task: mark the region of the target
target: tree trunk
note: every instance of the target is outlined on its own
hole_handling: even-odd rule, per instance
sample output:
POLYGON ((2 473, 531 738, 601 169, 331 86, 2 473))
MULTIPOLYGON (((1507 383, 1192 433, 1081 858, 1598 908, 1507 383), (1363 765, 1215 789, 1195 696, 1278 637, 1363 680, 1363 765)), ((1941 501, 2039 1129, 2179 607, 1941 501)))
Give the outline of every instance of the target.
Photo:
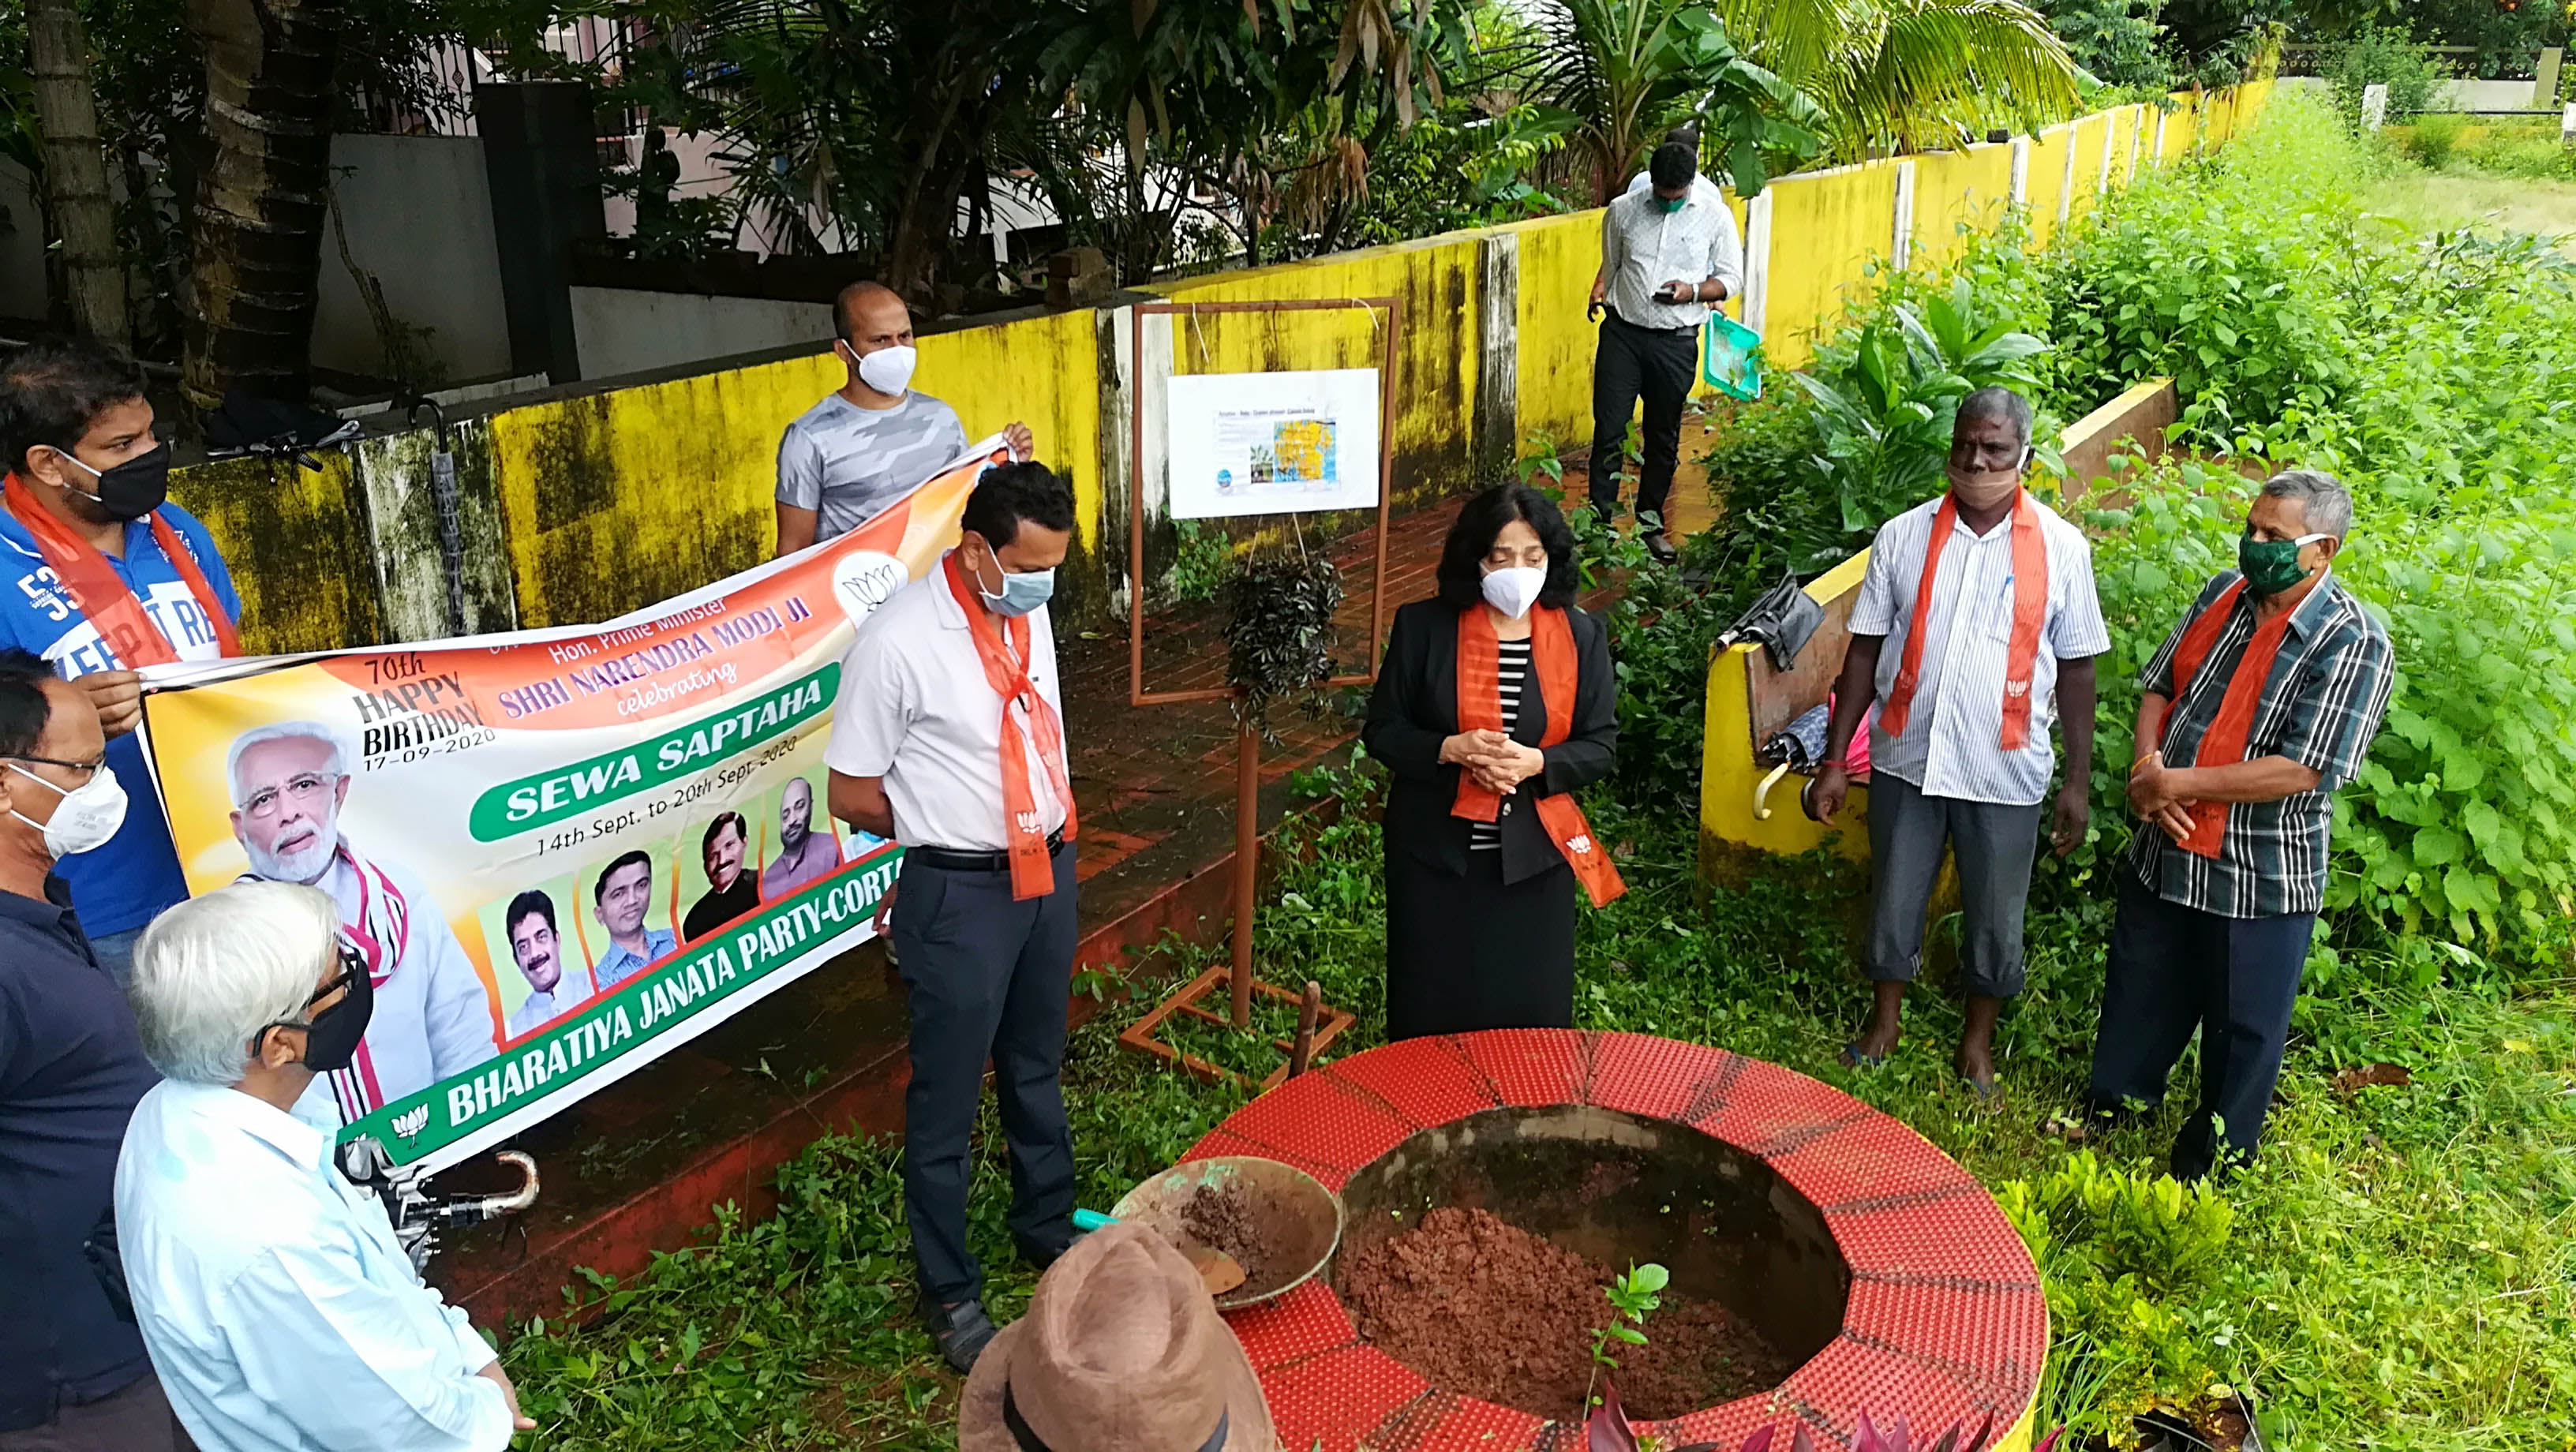
POLYGON ((206 124, 213 151, 199 183, 193 273, 195 295, 185 365, 186 390, 200 406, 211 406, 236 386, 257 395, 301 401, 305 395, 329 182, 329 136, 339 18, 335 0, 187 0, 187 18, 207 57, 206 124))
POLYGON ((34 103, 42 148, 42 182, 61 245, 62 271, 75 330, 123 348, 130 345, 124 261, 117 245, 113 202, 99 130, 87 39, 73 0, 30 0, 28 18, 34 75, 34 103))

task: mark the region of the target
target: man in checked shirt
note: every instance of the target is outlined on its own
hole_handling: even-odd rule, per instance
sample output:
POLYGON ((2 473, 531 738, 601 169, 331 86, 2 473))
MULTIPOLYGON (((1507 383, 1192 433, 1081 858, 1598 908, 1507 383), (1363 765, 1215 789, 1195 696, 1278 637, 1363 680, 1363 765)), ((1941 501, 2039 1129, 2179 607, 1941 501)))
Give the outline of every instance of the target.
POLYGON ((2265 483, 2239 542, 2239 568, 2216 576, 2146 669, 2128 798, 2140 821, 2122 880, 2086 1109, 2105 1118, 2161 1100, 2170 1071, 2196 1028, 2201 1032, 2201 1099, 2171 1149, 2172 1172, 2187 1180, 2229 1170, 2253 1156, 2281 1064, 2294 1001, 2322 898, 2329 855, 2332 793, 2359 772, 2392 690, 2393 656, 2386 632, 2330 574, 2354 515, 2350 492, 2326 474, 2291 470, 2265 483))

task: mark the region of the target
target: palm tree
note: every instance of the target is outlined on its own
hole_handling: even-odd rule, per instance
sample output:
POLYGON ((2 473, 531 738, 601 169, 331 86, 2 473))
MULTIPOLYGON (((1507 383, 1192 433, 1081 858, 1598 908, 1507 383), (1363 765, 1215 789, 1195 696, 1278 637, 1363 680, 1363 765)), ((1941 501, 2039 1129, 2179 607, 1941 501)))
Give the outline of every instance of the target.
POLYGON ((1696 0, 1554 0, 1538 18, 1533 96, 1576 117, 1573 145, 1589 160, 1596 200, 1606 201, 1617 192, 1652 142, 1681 121, 1698 120, 1704 142, 1726 157, 1737 191, 1748 196, 1761 190, 1773 160, 1805 160, 1821 145, 1813 131, 1825 118, 1813 100, 1739 52, 1725 24, 1696 0))
POLYGON ((2078 103, 2074 63, 2041 14, 2019 0, 1712 0, 1733 35, 1748 37, 1747 56, 1819 101, 1828 115, 1833 153, 1840 159, 1954 146, 1996 124, 2032 129, 2072 114, 2078 103))
POLYGON ((59 235, 64 279, 75 329, 123 348, 128 343, 128 315, 123 260, 118 247, 85 30, 73 0, 31 0, 28 16, 35 116, 42 141, 39 175, 46 197, 46 210, 59 235))
POLYGON ((207 60, 205 124, 213 148, 196 203, 193 284, 196 293, 183 375, 191 399, 209 407, 236 387, 257 395, 301 400, 310 372, 309 348, 330 182, 329 150, 341 16, 335 0, 186 0, 186 19, 207 60))

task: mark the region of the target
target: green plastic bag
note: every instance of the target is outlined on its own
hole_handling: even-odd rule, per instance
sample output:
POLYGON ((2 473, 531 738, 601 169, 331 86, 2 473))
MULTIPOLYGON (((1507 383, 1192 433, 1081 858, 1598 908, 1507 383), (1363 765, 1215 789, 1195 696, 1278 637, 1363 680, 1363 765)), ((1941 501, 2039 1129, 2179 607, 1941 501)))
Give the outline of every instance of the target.
POLYGON ((1702 331, 1701 374, 1707 385, 1735 399, 1749 401, 1760 398, 1762 381, 1758 351, 1762 340, 1759 333, 1719 313, 1712 312, 1702 331))

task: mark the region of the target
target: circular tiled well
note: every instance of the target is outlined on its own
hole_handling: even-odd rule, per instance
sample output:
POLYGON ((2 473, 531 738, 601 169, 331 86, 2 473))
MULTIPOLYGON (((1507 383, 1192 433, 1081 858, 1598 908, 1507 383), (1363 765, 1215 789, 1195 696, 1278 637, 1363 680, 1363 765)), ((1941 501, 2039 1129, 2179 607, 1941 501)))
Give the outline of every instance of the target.
MULTIPOLYGON (((1991 1416, 2000 1452, 2024 1450, 2048 1336, 2045 1303, 2029 1253, 1984 1188, 1942 1153, 1898 1122, 1809 1077, 1722 1050, 1639 1035, 1513 1030, 1409 1041, 1365 1051, 1286 1083, 1233 1114, 1186 1155, 1262 1154, 1300 1166, 1355 1202, 1491 1181, 1477 1172, 1426 1169, 1424 1160, 1513 1140, 1595 1138, 1632 1147, 1665 1146, 1742 1210, 1742 1264, 1758 1264, 1764 1294, 1751 1302, 1722 1269, 1703 1269, 1701 1289, 1750 1316, 1786 1353, 1813 1353, 1775 1389, 1641 1428, 1675 1445, 1716 1440, 1731 1448, 1762 1425, 1777 1427, 1779 1448, 1802 1422, 1824 1447, 1847 1446, 1862 1411, 1881 1423, 1901 1415, 1926 1443, 1957 1421, 1972 1431, 1991 1416)), ((1579 1428, 1442 1390, 1360 1338, 1326 1274, 1279 1300, 1228 1317, 1261 1377, 1286 1449, 1500 1452, 1580 1447, 1579 1428)), ((1648 1240, 1633 1258, 1668 1253, 1648 1240)))

